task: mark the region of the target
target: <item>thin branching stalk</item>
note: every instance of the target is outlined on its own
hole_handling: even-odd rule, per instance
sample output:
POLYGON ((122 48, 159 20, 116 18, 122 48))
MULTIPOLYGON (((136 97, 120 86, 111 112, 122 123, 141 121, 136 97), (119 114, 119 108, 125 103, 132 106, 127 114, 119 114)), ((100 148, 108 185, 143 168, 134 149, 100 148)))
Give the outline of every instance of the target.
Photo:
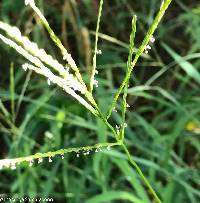
MULTIPOLYGON (((130 36, 130 40, 129 53, 127 64, 127 72, 128 72, 131 65, 133 55, 134 51, 134 44, 136 29, 136 23, 137 17, 138 16, 134 15, 132 21, 132 31, 130 36)), ((125 116, 127 105, 127 93, 129 82, 129 78, 126 83, 126 84, 124 88, 123 100, 122 105, 122 124, 120 138, 123 142, 124 139, 124 135, 125 123, 125 116)))
POLYGON ((43 160, 43 158, 47 158, 48 157, 50 162, 52 162, 52 158, 57 155, 60 155, 63 159, 64 157, 64 155, 68 153, 76 153, 76 156, 79 157, 79 154, 88 155, 94 150, 97 152, 102 151, 102 149, 110 150, 111 148, 112 147, 120 145, 119 143, 98 143, 98 144, 90 146, 87 146, 74 148, 60 149, 56 151, 52 151, 44 153, 37 153, 33 155, 21 157, 10 159, 6 159, 0 160, 0 169, 7 168, 16 169, 16 166, 22 163, 23 162, 28 162, 30 166, 33 164, 34 160, 37 160, 38 163, 41 163, 43 160))
POLYGON ((94 81, 95 75, 97 70, 96 70, 97 54, 98 38, 99 38, 98 34, 99 36, 99 31, 100 23, 102 12, 103 4, 103 0, 100 0, 100 2, 98 14, 97 24, 96 28, 95 37, 95 45, 94 52, 93 61, 93 65, 91 74, 90 85, 90 92, 94 91, 93 90, 94 85, 94 81))
POLYGON ((146 47, 150 41, 161 20, 165 13, 168 7, 172 1, 173 0, 165 0, 162 4, 158 13, 152 25, 146 35, 141 45, 132 62, 128 72, 127 73, 124 79, 113 100, 111 106, 108 111, 107 118, 108 119, 109 119, 116 104, 116 102, 118 98, 124 87, 129 79, 134 68, 138 60, 144 51, 146 47))

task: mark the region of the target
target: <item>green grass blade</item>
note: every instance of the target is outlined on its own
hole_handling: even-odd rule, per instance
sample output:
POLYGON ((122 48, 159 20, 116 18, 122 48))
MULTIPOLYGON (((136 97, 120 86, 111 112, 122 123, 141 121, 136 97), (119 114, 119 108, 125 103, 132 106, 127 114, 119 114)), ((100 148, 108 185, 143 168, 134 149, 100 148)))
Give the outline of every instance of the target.
POLYGON ((162 45, 165 49, 173 58, 177 63, 187 74, 189 76, 195 80, 196 82, 200 84, 200 74, 191 63, 185 60, 184 59, 184 58, 179 55, 169 47, 165 44, 162 44, 162 45))
POLYGON ((128 192, 122 191, 108 191, 110 192, 105 192, 101 194, 95 196, 87 200, 85 203, 99 203, 112 201, 117 200, 122 200, 120 201, 125 200, 123 201, 128 200, 133 203, 144 203, 144 202, 132 194, 128 192))
POLYGON ((161 200, 160 199, 151 185, 143 173, 140 168, 134 160, 132 159, 130 154, 127 148, 123 143, 122 146, 127 156, 129 161, 135 168, 140 176, 144 182, 145 184, 151 192, 154 198, 157 203, 161 203, 161 200))

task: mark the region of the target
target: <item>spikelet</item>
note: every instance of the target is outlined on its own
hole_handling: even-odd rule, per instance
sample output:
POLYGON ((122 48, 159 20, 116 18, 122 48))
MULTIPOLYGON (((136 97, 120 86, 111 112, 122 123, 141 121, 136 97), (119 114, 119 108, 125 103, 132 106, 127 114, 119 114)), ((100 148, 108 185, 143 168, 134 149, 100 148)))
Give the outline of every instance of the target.
POLYGON ((66 77, 66 70, 62 64, 61 64, 50 55, 47 54, 44 49, 40 49, 36 43, 32 42, 27 38, 29 37, 22 36, 20 31, 17 27, 11 26, 8 24, 1 21, 0 22, 0 29, 1 29, 13 40, 19 44, 28 52, 32 55, 38 58, 43 62, 52 68, 59 72, 59 74, 65 77, 66 77))

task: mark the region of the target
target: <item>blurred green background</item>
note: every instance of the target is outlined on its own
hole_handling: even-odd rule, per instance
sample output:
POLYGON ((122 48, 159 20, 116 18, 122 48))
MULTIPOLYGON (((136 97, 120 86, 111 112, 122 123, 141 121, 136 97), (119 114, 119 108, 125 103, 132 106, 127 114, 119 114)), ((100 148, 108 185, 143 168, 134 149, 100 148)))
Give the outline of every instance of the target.
MULTIPOLYGON (((149 54, 144 54, 138 62, 130 81, 130 85, 128 93, 128 104, 132 107, 128 109, 126 122, 128 126, 126 130, 125 141, 133 156, 164 203, 200 203, 200 34, 200 2, 196 0, 173 0, 173 1, 155 34, 156 40, 149 54)), ((26 60, 10 48, 0 42, 0 98, 5 108, 0 107, 0 158, 24 156, 40 152, 46 152, 64 148, 91 145, 113 139, 112 135, 100 120, 95 118, 84 108, 58 88, 52 85, 48 87, 46 79, 32 72, 24 72, 20 67, 26 60), (14 67, 14 74, 10 69, 12 62, 14 67), (6 111, 11 114, 10 120, 6 115, 6 111), (14 87, 10 84, 14 79, 14 87)), ((64 202, 75 203, 120 202, 148 203, 152 202, 152 197, 134 169, 129 166, 126 156, 117 146, 110 151, 105 151, 78 158, 73 154, 66 155, 64 160, 56 156, 50 164, 47 159, 41 165, 36 164, 32 167, 20 166, 15 170, 0 170, 0 197, 53 197, 55 202, 64 202)), ((99 88, 95 88, 95 97, 103 112, 107 111, 113 97, 121 83, 125 74, 132 15, 136 14, 138 18, 135 47, 139 46, 162 3, 158 0, 105 0, 103 8, 102 20, 100 28, 100 38, 98 48, 102 50, 102 55, 97 55, 99 88)), ((99 0, 37 0, 37 4, 45 15, 52 28, 75 59, 87 84, 93 55, 94 39, 99 0)), ((18 26, 24 35, 28 36, 42 48, 62 62, 62 58, 37 17, 30 8, 25 7, 23 0, 0 0, 0 20, 18 26)), ((120 99, 117 106, 118 112, 114 112, 111 119, 112 125, 121 125, 120 99)))

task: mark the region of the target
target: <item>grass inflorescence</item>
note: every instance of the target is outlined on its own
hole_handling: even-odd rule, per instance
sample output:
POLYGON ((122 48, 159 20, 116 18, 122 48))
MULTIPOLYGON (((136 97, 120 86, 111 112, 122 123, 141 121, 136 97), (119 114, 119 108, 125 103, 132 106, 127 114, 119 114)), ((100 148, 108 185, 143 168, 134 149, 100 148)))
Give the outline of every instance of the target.
MULTIPOLYGON (((74 115, 65 115, 65 111, 55 105, 58 103, 51 105, 46 105, 46 108, 59 113, 54 117, 48 114, 44 115, 41 112, 40 119, 46 119, 51 123, 51 127, 58 138, 52 146, 53 150, 49 150, 49 148, 44 145, 42 152, 26 156, 19 156, 16 152, 16 158, 6 158, 0 160, 0 169, 15 169, 20 170, 18 166, 25 164, 31 167, 34 163, 41 164, 46 157, 51 163, 56 155, 63 159, 67 155, 72 153, 75 157, 86 156, 93 152, 103 152, 95 156, 94 173, 99 175, 103 193, 95 198, 87 201, 90 202, 101 202, 102 197, 106 197, 108 201, 119 197, 134 202, 162 202, 160 196, 167 196, 165 199, 171 199, 166 195, 162 195, 158 188, 161 183, 155 184, 150 183, 155 175, 153 169, 165 174, 169 174, 167 170, 160 167, 156 162, 159 158, 160 146, 158 147, 153 145, 147 149, 145 148, 151 144, 139 145, 139 140, 128 135, 130 130, 128 120, 130 116, 127 109, 132 107, 127 100, 129 94, 137 97, 141 96, 159 102, 163 105, 170 106, 170 110, 158 116, 161 118, 169 114, 172 109, 176 108, 186 116, 177 121, 178 130, 174 130, 172 137, 166 145, 166 151, 159 163, 165 167, 171 156, 182 166, 185 162, 178 159, 176 153, 170 152, 178 135, 181 130, 181 126, 190 126, 190 131, 199 133, 198 121, 193 121, 188 112, 173 96, 163 89, 156 86, 150 86, 153 81, 160 77, 170 66, 162 69, 143 85, 131 88, 131 76, 140 58, 151 58, 147 55, 154 49, 154 44, 156 40, 155 33, 172 0, 167 0, 163 1, 155 18, 152 18, 152 22, 138 49, 135 48, 137 34, 136 29, 138 25, 137 15, 133 15, 132 20, 129 45, 99 32, 105 4, 103 0, 99 0, 99 5, 95 32, 89 31, 95 36, 93 61, 88 73, 84 75, 78 63, 64 46, 59 38, 55 33, 37 5, 34 0, 25 0, 25 4, 35 12, 36 18, 45 28, 53 42, 60 51, 64 65, 52 55, 47 53, 44 49, 39 48, 39 44, 33 42, 27 37, 22 35, 21 31, 16 27, 12 26, 6 22, 0 21, 0 40, 5 44, 11 47, 21 55, 26 58, 27 62, 21 65, 22 68, 27 74, 23 90, 19 96, 15 94, 15 85, 14 76, 14 64, 10 64, 10 86, 11 114, 7 111, 4 101, 0 100, 0 117, 10 128, 14 143, 17 136, 19 136, 19 140, 13 146, 12 152, 15 152, 16 146, 20 144, 26 124, 30 121, 30 117, 34 115, 37 110, 49 100, 51 95, 42 95, 41 99, 36 108, 31 107, 30 114, 26 115, 23 125, 18 128, 16 122, 16 118, 19 111, 22 100, 33 100, 24 96, 32 72, 44 76, 50 90, 54 85, 71 96, 85 108, 80 110, 85 115, 85 109, 89 112, 97 119, 97 124, 92 123, 92 118, 90 118, 91 123, 85 121, 79 117, 74 115), (105 83, 111 86, 112 76, 108 70, 106 73, 110 79, 107 83, 102 80, 97 81, 99 76, 97 71, 98 61, 98 55, 102 55, 102 52, 98 45, 99 38, 105 39, 116 44, 124 49, 128 50, 127 62, 123 64, 125 71, 125 75, 117 90, 113 90, 115 94, 111 102, 110 108, 105 108, 109 104, 95 94, 94 86, 101 88, 101 84, 105 83), (105 181, 102 173, 107 175, 106 165, 103 171, 99 172, 101 155, 107 153, 110 155, 111 161, 117 165, 133 186, 138 193, 142 200, 138 199, 138 197, 125 192, 106 191, 106 187, 103 186, 105 181), (55 150, 55 146, 57 147, 61 145, 61 140, 60 135, 65 122, 89 129, 97 131, 99 144, 87 144, 87 138, 81 138, 80 142, 84 147, 77 147, 55 150), (145 151, 145 156, 151 154, 152 160, 146 160, 143 158, 134 157, 130 151, 129 146, 138 146, 140 151, 145 151), (126 159, 135 168, 144 183, 140 185, 134 173, 126 162, 126 159), (146 91, 155 91, 162 95, 169 103, 164 100, 149 95, 146 91), (152 168, 148 179, 139 164, 152 168), (111 138, 113 142, 107 142, 107 133, 111 138), (124 161, 116 160, 118 157, 123 157, 124 161), (111 150, 109 148, 119 146, 116 150, 111 150), (16 105, 15 101, 16 97, 19 101, 15 110, 16 105), (85 78, 90 78, 87 84, 85 78), (143 190, 143 184, 147 188, 143 190)), ((199 74, 190 63, 185 61, 182 57, 173 52, 164 42, 162 46, 175 60, 189 76, 199 83, 199 74)), ((155 135, 158 142, 162 143, 163 139, 153 127, 137 113, 133 113, 134 117, 150 135, 149 141, 153 140, 155 135)), ((70 18, 73 24, 74 20, 79 18, 75 3, 66 2, 66 9, 74 8, 70 18)), ((199 192, 173 176, 173 170, 170 174, 179 184, 186 188, 193 194, 199 196, 199 192)), ((181 89, 188 82, 177 71, 176 77, 184 81, 181 89)), ((46 136, 46 142, 52 143, 53 136, 46 136)), ((77 172, 82 173, 74 166, 70 166, 77 172)), ((7 134, 7 129, 2 125, 2 130, 7 134)), ((174 186, 170 185, 166 190, 172 190, 174 186)), ((159 65, 163 63, 157 55, 159 65)), ((68 140, 69 146, 75 143, 68 140)), ((165 123, 161 128, 166 128, 165 123)), ((164 184, 167 180, 160 181, 164 184)), ((95 181, 89 176, 89 180, 95 181)), ((145 112, 145 107, 141 112, 145 112)), ((193 196, 188 195, 193 200, 193 196)), ((98 94, 101 95, 101 89, 98 94)), ((195 148, 199 148, 198 144, 195 148)), ((142 130, 139 129, 142 135, 142 130)), ((64 180, 66 185, 67 180, 64 180)))

